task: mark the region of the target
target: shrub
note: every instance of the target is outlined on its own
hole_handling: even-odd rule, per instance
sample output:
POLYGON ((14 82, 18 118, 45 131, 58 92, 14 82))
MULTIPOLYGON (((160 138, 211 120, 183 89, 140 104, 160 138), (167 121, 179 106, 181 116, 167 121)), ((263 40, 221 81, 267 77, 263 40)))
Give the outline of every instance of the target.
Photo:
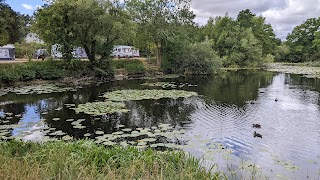
POLYGON ((16 58, 29 58, 30 56, 33 57, 33 52, 34 54, 35 50, 43 48, 46 48, 46 45, 42 44, 32 43, 18 43, 14 44, 15 48, 15 54, 16 58))
POLYGON ((169 56, 166 57, 164 64, 162 68, 166 71, 170 73, 189 74, 210 74, 215 73, 216 70, 221 67, 222 60, 221 59, 217 54, 216 52, 211 49, 210 43, 197 43, 180 49, 176 54, 172 54, 171 57, 169 56))
POLYGON ((131 59, 127 60, 113 60, 111 64, 111 66, 115 69, 126 69, 126 71, 130 74, 144 74, 146 69, 145 69, 144 65, 140 60, 134 59, 131 59))
MULTIPOLYGON (((108 61, 104 61, 99 63, 99 67, 93 70, 88 61, 72 60, 71 62, 59 61, 47 60, 49 61, 37 61, 18 64, 0 64, 0 82, 3 82, 7 83, 19 81, 27 81, 35 79, 53 80, 62 78, 67 77, 75 77, 77 78, 85 76, 94 76, 99 78, 110 79, 113 77, 113 71, 108 61)), ((136 62, 132 64, 128 63, 123 63, 122 65, 129 69, 130 72, 140 72, 142 71, 139 67, 136 62)))

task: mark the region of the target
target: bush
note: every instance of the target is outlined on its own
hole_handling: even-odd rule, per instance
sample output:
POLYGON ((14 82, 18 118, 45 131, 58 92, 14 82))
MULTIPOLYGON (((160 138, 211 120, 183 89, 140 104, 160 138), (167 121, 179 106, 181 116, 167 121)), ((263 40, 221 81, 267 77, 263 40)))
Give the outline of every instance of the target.
POLYGON ((130 59, 128 60, 113 60, 111 66, 115 69, 127 69, 125 70, 129 73, 127 74, 144 74, 146 70, 143 63, 139 60, 135 59, 130 59))
POLYGON ((46 48, 46 45, 42 44, 32 43, 18 43, 14 44, 15 48, 15 54, 16 58, 29 58, 31 55, 33 58, 33 52, 34 54, 35 50, 43 48, 46 48))
MULTIPOLYGON (((90 62, 87 61, 73 60, 71 62, 59 61, 47 60, 49 61, 38 61, 16 64, 0 64, 0 82, 11 83, 9 82, 23 81, 27 81, 35 79, 54 80, 66 77, 73 77, 77 78, 85 76, 92 76, 100 78, 109 79, 113 78, 113 71, 108 61, 103 61, 99 63, 99 67, 93 70, 90 65, 90 62)), ((133 63, 123 62, 125 63, 121 64, 127 68, 129 72, 140 72, 142 71, 137 62, 133 63)))
POLYGON ((210 43, 197 43, 186 47, 183 47, 175 53, 165 57, 166 58, 164 64, 162 68, 167 72, 171 73, 188 74, 211 74, 216 72, 221 66, 222 61, 215 51, 212 50, 210 43))

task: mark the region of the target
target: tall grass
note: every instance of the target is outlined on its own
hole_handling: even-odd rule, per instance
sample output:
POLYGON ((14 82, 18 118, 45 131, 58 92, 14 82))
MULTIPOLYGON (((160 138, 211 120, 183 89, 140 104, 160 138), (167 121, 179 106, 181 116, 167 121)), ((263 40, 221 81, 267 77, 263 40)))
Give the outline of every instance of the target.
POLYGON ((69 143, 61 142, 55 142, 39 144, 39 143, 11 141, 12 142, 0 142, 0 179, 220 179, 219 173, 213 174, 200 167, 200 161, 181 152, 157 152, 152 150, 140 151, 130 147, 125 149, 120 147, 108 148, 94 144, 92 141, 83 140, 69 143))

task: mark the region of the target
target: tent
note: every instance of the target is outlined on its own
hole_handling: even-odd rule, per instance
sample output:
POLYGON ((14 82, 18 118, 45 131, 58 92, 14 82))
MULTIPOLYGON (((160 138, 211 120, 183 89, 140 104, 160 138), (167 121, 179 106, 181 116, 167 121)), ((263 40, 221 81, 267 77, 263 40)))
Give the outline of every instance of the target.
POLYGON ((15 47, 12 45, 7 45, 0 47, 0 60, 15 60, 15 47))

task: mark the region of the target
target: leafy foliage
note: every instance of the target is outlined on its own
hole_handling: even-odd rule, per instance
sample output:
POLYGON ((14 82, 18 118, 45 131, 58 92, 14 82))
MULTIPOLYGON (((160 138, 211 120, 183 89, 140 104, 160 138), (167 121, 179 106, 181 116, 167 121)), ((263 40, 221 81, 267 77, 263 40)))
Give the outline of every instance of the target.
POLYGON ((73 59, 71 53, 74 47, 83 47, 85 50, 91 63, 95 67, 97 67, 97 54, 100 58, 103 61, 109 58, 114 41, 121 37, 121 35, 125 33, 124 28, 127 24, 128 18, 122 18, 124 15, 123 10, 114 3, 107 1, 85 0, 57 0, 52 4, 40 10, 36 14, 35 22, 33 23, 33 27, 37 34, 49 44, 59 44, 63 47, 59 50, 63 53, 64 59, 69 60, 73 59))
POLYGON ((24 38, 27 33, 28 33, 29 29, 27 25, 30 21, 30 17, 27 15, 23 15, 11 9, 12 8, 3 1, 0 1, 0 46, 7 44, 13 44, 17 42, 21 42, 24 38))
POLYGON ((112 63, 112 67, 115 69, 126 69, 127 73, 130 74, 144 74, 146 70, 143 63, 139 60, 135 59, 130 59, 128 60, 113 60, 112 63))
POLYGON ((308 19, 300 25, 296 26, 292 32, 287 36, 287 44, 290 48, 290 50, 289 61, 294 62, 300 62, 308 60, 313 54, 317 53, 317 52, 319 45, 319 35, 318 31, 320 30, 320 18, 311 18, 309 19, 308 19))
POLYGON ((236 19, 231 18, 227 14, 223 17, 210 18, 205 26, 201 29, 203 38, 202 39, 210 40, 214 41, 212 47, 218 54, 223 60, 223 65, 226 67, 247 67, 256 66, 263 63, 267 60, 268 62, 273 61, 272 54, 275 54, 275 48, 279 40, 276 39, 271 25, 265 23, 265 18, 261 17, 258 17, 247 9, 248 10, 241 11, 236 19))

